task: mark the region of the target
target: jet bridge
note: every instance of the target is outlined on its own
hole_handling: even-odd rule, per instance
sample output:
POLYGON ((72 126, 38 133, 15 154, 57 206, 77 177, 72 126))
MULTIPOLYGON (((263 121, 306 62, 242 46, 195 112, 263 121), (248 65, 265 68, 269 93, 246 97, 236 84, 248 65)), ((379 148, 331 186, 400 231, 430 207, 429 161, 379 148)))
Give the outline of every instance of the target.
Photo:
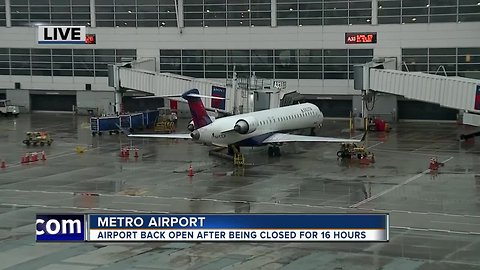
POLYGON ((441 106, 457 109, 463 111, 463 123, 475 126, 480 126, 480 80, 458 77, 448 77, 418 72, 407 72, 377 68, 382 64, 371 62, 356 67, 355 74, 355 89, 363 91, 366 96, 373 92, 379 92, 403 96, 407 98, 437 104, 441 106))

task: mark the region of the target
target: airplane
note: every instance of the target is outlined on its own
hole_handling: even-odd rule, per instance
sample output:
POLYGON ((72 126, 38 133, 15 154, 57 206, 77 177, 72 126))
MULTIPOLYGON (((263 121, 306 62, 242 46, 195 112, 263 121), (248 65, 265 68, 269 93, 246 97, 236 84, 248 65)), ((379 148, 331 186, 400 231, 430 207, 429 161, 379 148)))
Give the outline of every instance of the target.
POLYGON ((218 98, 209 96, 200 95, 198 89, 190 89, 180 96, 187 101, 190 109, 195 129, 189 133, 181 134, 129 134, 128 137, 151 138, 191 139, 205 144, 226 147, 228 147, 230 155, 234 146, 239 152, 239 147, 244 146, 258 146, 269 145, 268 154, 270 157, 281 156, 279 145, 290 142, 313 142, 356 143, 364 140, 365 133, 361 139, 349 139, 288 134, 283 132, 292 131, 302 129, 320 127, 324 119, 323 114, 316 105, 309 103, 304 103, 282 107, 229 116, 218 118, 213 121, 208 115, 201 98, 218 98))

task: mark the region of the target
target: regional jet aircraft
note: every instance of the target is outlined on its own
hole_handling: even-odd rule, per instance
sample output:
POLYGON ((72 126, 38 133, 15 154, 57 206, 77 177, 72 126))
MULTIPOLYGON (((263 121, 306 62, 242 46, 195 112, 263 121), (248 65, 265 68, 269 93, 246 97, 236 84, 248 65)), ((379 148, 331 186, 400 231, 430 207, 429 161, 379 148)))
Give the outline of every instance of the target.
POLYGON ((200 95, 198 89, 192 89, 181 95, 188 103, 191 113, 195 129, 191 133, 181 134, 130 134, 129 137, 159 138, 184 139, 192 139, 199 142, 211 145, 229 147, 229 151, 232 147, 269 145, 268 152, 269 156, 280 156, 280 150, 278 146, 284 143, 291 142, 332 142, 349 143, 362 141, 364 139, 347 139, 327 137, 296 135, 285 133, 284 132, 302 129, 320 127, 323 121, 323 114, 316 105, 309 103, 305 103, 277 108, 230 116, 219 118, 214 121, 209 117, 201 99, 202 97, 211 98, 216 98, 207 96, 200 95))

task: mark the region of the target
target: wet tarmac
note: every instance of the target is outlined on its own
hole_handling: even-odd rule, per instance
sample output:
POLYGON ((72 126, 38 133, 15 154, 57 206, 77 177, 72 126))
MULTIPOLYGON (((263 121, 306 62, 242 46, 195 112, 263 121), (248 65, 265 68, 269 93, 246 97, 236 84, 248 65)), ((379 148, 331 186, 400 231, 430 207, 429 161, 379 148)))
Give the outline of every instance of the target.
MULTIPOLYGON (((390 133, 369 133, 366 145, 375 153, 376 163, 363 165, 354 160, 347 162, 337 160, 338 144, 300 143, 283 146, 281 158, 267 158, 266 149, 242 149, 251 166, 235 170, 230 161, 207 155, 210 147, 183 140, 128 139, 122 135, 91 136, 87 118, 68 115, 36 114, 10 118, 0 118, 0 159, 5 159, 7 168, 0 170, 0 269, 275 269, 436 269, 480 269, 480 175, 480 144, 458 142, 458 135, 471 129, 452 123, 398 123, 390 133), (143 244, 35 243, 34 218, 36 213, 63 213, 69 212, 137 212, 214 213, 390 213, 391 222, 390 243, 147 243, 143 244), (24 146, 22 142, 25 131, 49 131, 55 141, 51 146, 24 146), (42 151, 46 152, 46 161, 20 164, 22 154, 42 151), (122 158, 118 155, 123 144, 139 149, 139 158, 122 158), (428 168, 429 159, 433 156, 446 163, 437 174, 431 174, 428 168), (196 173, 192 178, 186 175, 190 163, 196 173), (76 146, 87 150, 80 154, 75 151, 76 146), (84 193, 94 193, 100 196, 89 196, 84 193)), ((318 131, 318 135, 348 137, 347 122, 330 120, 318 131)))

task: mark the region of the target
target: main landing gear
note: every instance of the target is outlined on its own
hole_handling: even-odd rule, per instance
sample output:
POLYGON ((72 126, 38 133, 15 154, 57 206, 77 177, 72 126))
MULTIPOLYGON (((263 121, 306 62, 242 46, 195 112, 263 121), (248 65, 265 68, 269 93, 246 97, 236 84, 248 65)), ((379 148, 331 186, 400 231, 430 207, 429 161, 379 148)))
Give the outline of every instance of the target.
POLYGON ((268 151, 268 156, 271 157, 279 157, 281 156, 281 152, 279 147, 276 145, 271 145, 273 146, 269 146, 268 151))

